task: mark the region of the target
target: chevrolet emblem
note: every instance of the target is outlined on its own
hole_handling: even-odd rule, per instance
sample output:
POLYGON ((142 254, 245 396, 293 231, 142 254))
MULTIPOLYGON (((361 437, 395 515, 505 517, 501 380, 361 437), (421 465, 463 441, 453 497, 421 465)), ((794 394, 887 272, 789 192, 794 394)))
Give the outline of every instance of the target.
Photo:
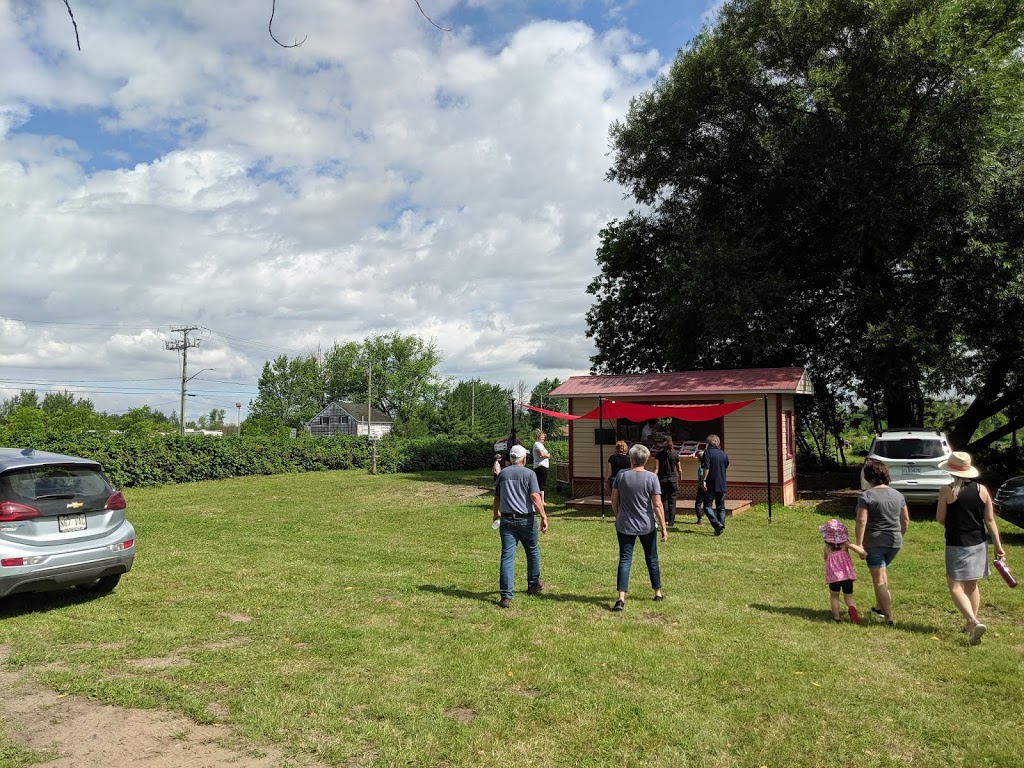
POLYGON ((66 509, 78 509, 84 506, 82 502, 74 502, 66 504, 66 509))

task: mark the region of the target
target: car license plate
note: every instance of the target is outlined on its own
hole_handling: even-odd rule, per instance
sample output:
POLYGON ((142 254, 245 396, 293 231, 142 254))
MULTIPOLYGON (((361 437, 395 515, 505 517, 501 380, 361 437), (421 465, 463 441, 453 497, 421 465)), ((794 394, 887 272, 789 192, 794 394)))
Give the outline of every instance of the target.
POLYGON ((923 468, 914 466, 904 466, 902 469, 902 474, 905 475, 920 474, 923 472, 923 468))
POLYGON ((83 530, 87 528, 86 513, 73 514, 58 516, 58 524, 59 532, 71 532, 83 530))

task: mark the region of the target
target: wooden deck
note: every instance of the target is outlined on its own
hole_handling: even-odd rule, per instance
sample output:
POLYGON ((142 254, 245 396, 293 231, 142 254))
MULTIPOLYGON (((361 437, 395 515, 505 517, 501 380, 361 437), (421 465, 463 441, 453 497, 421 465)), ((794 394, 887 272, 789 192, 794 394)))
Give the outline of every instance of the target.
MULTIPOLYGON (((601 495, 593 495, 570 500, 564 503, 568 507, 581 511, 595 510, 593 511, 601 511, 601 495)), ((752 501, 744 499, 731 499, 727 497, 725 501, 727 518, 743 513, 750 508, 752 501)), ((694 508, 694 499, 677 499, 676 508, 677 517, 681 516, 692 515, 694 508)), ((604 503, 606 510, 610 511, 611 505, 610 494, 605 496, 604 503)))

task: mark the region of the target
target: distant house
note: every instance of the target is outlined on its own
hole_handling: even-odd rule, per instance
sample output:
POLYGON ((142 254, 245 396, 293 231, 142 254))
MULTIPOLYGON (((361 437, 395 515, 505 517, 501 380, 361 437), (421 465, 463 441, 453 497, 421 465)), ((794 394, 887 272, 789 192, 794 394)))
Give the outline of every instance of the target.
POLYGON ((373 436, 380 437, 390 432, 392 427, 392 421, 386 414, 376 408, 372 408, 368 424, 366 404, 334 401, 307 422, 307 428, 311 436, 315 437, 341 435, 368 435, 368 428, 373 436))

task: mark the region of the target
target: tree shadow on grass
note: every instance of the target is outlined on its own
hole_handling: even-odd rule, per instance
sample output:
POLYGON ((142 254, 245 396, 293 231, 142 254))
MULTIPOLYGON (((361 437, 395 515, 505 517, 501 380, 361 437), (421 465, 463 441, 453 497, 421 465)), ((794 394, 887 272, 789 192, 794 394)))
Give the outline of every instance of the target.
POLYGON ((1016 546, 1024 545, 1024 531, 1000 531, 1000 538, 1003 544, 1012 544, 1016 546))
MULTIPOLYGON (((751 604, 750 607, 756 610, 777 614, 792 616, 816 623, 832 623, 831 613, 826 610, 813 609, 797 606, 777 606, 762 604, 751 604)), ((876 628, 897 631, 907 631, 923 634, 934 635, 942 630, 933 626, 911 621, 900 621, 898 617, 896 627, 890 628, 868 616, 868 609, 864 609, 861 614, 861 626, 871 627, 873 624, 876 628)))

